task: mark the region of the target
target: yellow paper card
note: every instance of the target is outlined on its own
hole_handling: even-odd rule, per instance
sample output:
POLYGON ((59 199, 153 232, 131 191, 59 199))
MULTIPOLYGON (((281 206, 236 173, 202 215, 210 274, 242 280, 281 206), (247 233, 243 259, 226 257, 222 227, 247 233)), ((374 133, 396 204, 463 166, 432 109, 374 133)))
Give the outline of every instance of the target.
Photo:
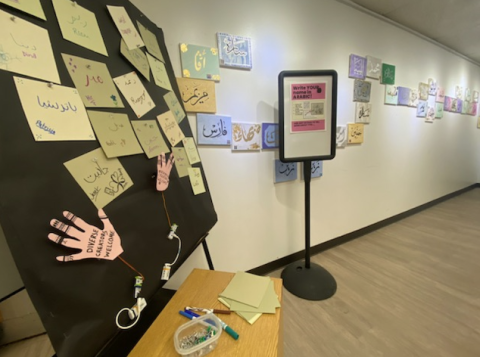
POLYGON ((76 89, 57 85, 48 85, 47 83, 14 76, 14 80, 29 126, 36 141, 66 141, 89 140, 96 140, 84 106, 80 97, 76 89))
POLYGON ((24 12, 44 20, 46 19, 43 9, 41 5, 40 0, 0 0, 0 2, 24 12))
POLYGON ((76 87, 79 92, 86 107, 125 108, 106 65, 104 63, 86 59, 67 54, 62 54, 65 65, 76 87))
POLYGON ((206 192, 200 168, 188 168, 188 170, 190 181, 194 194, 195 195, 201 194, 206 192))
POLYGON ((150 82, 150 67, 146 56, 144 52, 140 49, 128 50, 124 40, 122 38, 120 48, 121 53, 140 73, 150 82))
POLYGON ((56 83, 60 83, 60 80, 53 53, 48 31, 42 28, 20 18, 16 17, 12 20, 12 15, 0 10, 0 69, 21 74, 56 83))
POLYGON ((137 24, 142 38, 145 44, 148 52, 159 60, 165 63, 163 55, 159 46, 157 38, 154 33, 153 33, 145 27, 139 22, 137 20, 137 24))
POLYGON ((353 124, 349 123, 348 126, 348 143, 351 144, 358 144, 363 143, 364 137, 364 124, 359 124, 357 123, 353 124))
POLYGON ((186 115, 174 92, 173 91, 164 95, 164 99, 171 112, 173 113, 177 122, 178 123, 179 123, 184 119, 186 115))
POLYGON ((149 159, 157 156, 162 153, 169 153, 170 150, 165 142, 159 129, 157 121, 153 120, 136 120, 131 122, 132 126, 137 137, 145 153, 149 159))
POLYGON ((189 163, 192 165, 201 161, 197 149, 196 145, 194 141, 193 137, 187 137, 182 140, 188 159, 189 163))
POLYGON ((175 161, 174 164, 176 168, 178 174, 180 178, 183 177, 190 175, 188 169, 192 167, 189 163, 185 149, 181 147, 178 148, 172 148, 172 149, 174 156, 175 161))
POLYGON ((131 50, 145 46, 138 32, 130 18, 124 7, 120 6, 113 6, 107 5, 108 10, 117 28, 125 42, 129 50, 131 50))
POLYGON ((207 80, 194 79, 190 78, 176 78, 183 103, 187 112, 216 113, 216 105, 215 82, 207 80))
POLYGON ((171 83, 170 82, 164 63, 161 62, 152 56, 148 53, 146 55, 151 68, 154 80, 157 86, 172 91, 171 83))
POLYGON ((136 72, 131 72, 124 75, 114 78, 115 83, 129 103, 138 118, 142 117, 144 115, 155 107, 155 105, 152 99, 138 76, 136 72))
POLYGON ((181 129, 177 123, 171 111, 167 112, 157 116, 157 118, 164 133, 173 148, 175 146, 185 137, 181 129))
POLYGON ((104 207, 131 187, 133 183, 131 179, 118 159, 114 158, 110 160, 106 157, 101 147, 90 152, 64 163, 65 166, 98 210, 104 207))
POLYGON ((69 0, 52 0, 55 11, 62 34, 64 39, 103 55, 108 56, 108 54, 94 13, 84 8, 76 3, 69 0))
POLYGON ((122 113, 114 113, 95 111, 88 111, 88 115, 95 131, 97 137, 107 157, 111 158, 130 155, 139 154, 143 152, 134 133, 127 115, 122 113))

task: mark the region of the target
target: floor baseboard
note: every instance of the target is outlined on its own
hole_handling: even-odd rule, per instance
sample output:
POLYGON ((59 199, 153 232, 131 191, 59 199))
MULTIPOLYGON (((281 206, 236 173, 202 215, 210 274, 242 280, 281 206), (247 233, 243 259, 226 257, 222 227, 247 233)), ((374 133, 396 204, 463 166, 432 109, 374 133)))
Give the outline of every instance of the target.
MULTIPOLYGON (((476 188, 480 188, 480 183, 474 184, 431 201, 396 215, 373 224, 352 232, 325 242, 321 243, 310 248, 311 255, 314 255, 345 243, 358 238, 364 235, 396 222, 422 211, 438 204, 459 195, 476 188)), ((305 250, 303 250, 252 269, 247 272, 258 275, 265 275, 273 271, 281 268, 291 263, 305 258, 305 250)))

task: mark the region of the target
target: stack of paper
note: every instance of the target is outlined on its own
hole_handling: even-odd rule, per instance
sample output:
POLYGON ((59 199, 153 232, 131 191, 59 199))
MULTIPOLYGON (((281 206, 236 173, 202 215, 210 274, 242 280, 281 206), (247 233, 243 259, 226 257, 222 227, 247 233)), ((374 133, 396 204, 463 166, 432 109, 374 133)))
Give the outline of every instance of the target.
POLYGON ((246 320, 252 325, 263 313, 269 313, 274 314, 277 307, 280 307, 280 303, 274 289, 274 282, 268 277, 263 277, 243 272, 237 272, 226 288, 220 295, 218 299, 221 302, 246 320))

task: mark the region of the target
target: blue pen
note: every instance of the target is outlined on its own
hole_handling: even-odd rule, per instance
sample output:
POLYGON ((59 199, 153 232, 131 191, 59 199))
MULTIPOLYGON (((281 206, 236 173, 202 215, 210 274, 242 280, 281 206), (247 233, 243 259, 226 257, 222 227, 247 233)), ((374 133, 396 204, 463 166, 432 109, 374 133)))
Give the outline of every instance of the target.
POLYGON ((195 312, 188 310, 184 310, 184 312, 194 317, 195 318, 201 317, 200 316, 200 315, 195 313, 195 312))
POLYGON ((192 316, 194 315, 189 314, 186 312, 182 310, 180 310, 179 313, 184 316, 192 320, 193 319, 197 317, 192 316))

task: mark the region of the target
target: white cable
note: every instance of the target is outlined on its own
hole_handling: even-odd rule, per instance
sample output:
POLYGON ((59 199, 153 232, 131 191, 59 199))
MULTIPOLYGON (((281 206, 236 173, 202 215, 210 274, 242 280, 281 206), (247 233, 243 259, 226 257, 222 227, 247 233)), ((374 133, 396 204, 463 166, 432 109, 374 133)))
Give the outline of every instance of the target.
POLYGON ((124 326, 120 325, 119 321, 119 317, 122 312, 125 311, 131 311, 134 315, 135 313, 135 311, 133 309, 129 308, 123 308, 117 313, 116 317, 116 321, 117 327, 124 330, 129 329, 135 325, 138 321, 140 317, 140 311, 138 314, 136 319, 132 324, 128 326, 124 326))
POLYGON ((166 263, 170 266, 173 266, 177 261, 179 257, 181 250, 181 241, 180 237, 175 234, 173 234, 173 237, 177 238, 179 242, 179 245, 177 254, 173 262, 171 263, 166 263))

